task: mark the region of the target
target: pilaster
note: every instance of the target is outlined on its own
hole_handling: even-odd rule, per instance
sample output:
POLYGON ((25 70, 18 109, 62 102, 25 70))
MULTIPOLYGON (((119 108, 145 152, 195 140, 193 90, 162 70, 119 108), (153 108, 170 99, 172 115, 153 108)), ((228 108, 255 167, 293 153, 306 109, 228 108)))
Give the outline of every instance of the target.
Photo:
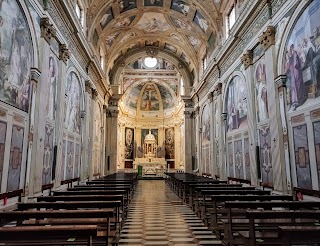
MULTIPOLYGON (((254 72, 253 63, 253 56, 252 51, 248 51, 243 57, 242 62, 245 68, 245 73, 247 89, 248 105, 247 120, 248 118, 248 126, 249 148, 250 170, 251 177, 245 177, 250 180, 253 185, 259 185, 258 177, 257 162, 256 156, 257 134, 256 116, 255 109, 255 104, 254 81, 253 76, 254 72)), ((243 161, 244 167, 245 168, 245 161, 243 161)), ((244 173, 246 173, 245 169, 244 173)))
POLYGON ((268 93, 268 102, 269 120, 271 140, 271 154, 273 174, 273 185, 275 190, 287 192, 287 184, 285 167, 284 162, 284 148, 281 125, 280 118, 279 106, 280 104, 278 90, 278 86, 274 82, 274 78, 276 69, 275 67, 276 63, 273 61, 276 61, 275 48, 275 28, 272 26, 268 26, 267 29, 259 38, 260 43, 263 47, 265 51, 266 69, 266 85, 268 93))

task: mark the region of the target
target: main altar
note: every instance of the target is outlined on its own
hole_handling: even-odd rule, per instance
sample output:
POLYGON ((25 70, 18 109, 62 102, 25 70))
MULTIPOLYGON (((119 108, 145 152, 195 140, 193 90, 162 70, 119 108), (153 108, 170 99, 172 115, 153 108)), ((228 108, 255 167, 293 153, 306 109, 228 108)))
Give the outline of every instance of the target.
POLYGON ((157 145, 155 136, 153 134, 152 135, 150 129, 144 140, 143 149, 144 154, 143 158, 135 158, 135 160, 133 163, 133 168, 138 170, 138 166, 142 166, 143 175, 154 175, 158 176, 163 174, 166 168, 166 163, 165 158, 158 158, 157 155, 157 145))

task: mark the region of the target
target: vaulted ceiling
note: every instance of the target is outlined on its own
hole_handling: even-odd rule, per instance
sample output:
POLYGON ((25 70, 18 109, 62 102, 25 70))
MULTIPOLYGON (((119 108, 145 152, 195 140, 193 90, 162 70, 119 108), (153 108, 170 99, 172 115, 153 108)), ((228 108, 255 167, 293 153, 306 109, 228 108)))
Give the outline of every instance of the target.
POLYGON ((89 39, 97 52, 103 53, 106 60, 107 71, 111 69, 114 64, 116 59, 127 54, 131 50, 144 48, 145 49, 150 48, 164 51, 183 62, 190 70, 199 71, 199 61, 205 56, 213 52, 220 45, 221 21, 221 16, 220 12, 221 4, 221 0, 123 0, 92 0, 88 9, 87 19, 88 33, 89 39))

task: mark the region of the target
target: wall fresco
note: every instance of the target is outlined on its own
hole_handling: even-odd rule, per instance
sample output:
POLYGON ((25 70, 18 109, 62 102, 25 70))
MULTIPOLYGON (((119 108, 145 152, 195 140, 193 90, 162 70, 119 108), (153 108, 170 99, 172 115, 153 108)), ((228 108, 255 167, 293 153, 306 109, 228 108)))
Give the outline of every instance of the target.
POLYGON ((24 111, 28 111, 30 96, 30 64, 32 64, 33 56, 33 50, 30 31, 29 30, 28 24, 19 6, 15 0, 8 0, 6 1, 1 1, 0 16, 0 100, 5 102, 24 111))

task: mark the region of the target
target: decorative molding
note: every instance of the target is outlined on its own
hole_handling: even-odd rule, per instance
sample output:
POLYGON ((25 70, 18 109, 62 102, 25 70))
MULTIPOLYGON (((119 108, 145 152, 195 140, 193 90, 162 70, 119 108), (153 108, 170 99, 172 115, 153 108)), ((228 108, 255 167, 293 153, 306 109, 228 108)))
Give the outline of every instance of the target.
POLYGON ((153 57, 158 55, 159 54, 159 50, 160 49, 151 47, 146 49, 146 54, 149 56, 153 57))
POLYGON ((40 19, 41 35, 49 44, 51 39, 51 38, 56 36, 56 30, 50 22, 48 17, 44 17, 40 19))
POLYGON ((275 36, 276 30, 274 26, 268 26, 266 31, 259 37, 259 41, 260 43, 264 48, 266 50, 271 46, 275 44, 275 36))
POLYGON ((243 54, 242 58, 241 56, 241 61, 245 68, 246 70, 249 66, 253 65, 253 52, 252 50, 248 50, 247 53, 243 54))
POLYGON ((85 82, 85 91, 89 94, 91 95, 92 91, 92 87, 90 81, 88 80, 86 81, 85 82))
POLYGON ((279 87, 277 88, 286 87, 286 83, 287 77, 286 75, 279 75, 275 80, 275 84, 279 87))
POLYGON ((30 69, 31 75, 31 80, 37 83, 38 83, 41 75, 41 72, 36 68, 32 68, 30 69))
POLYGON ((66 45, 64 44, 60 44, 59 47, 59 59, 63 61, 63 62, 67 64, 67 62, 70 57, 70 52, 66 45))

